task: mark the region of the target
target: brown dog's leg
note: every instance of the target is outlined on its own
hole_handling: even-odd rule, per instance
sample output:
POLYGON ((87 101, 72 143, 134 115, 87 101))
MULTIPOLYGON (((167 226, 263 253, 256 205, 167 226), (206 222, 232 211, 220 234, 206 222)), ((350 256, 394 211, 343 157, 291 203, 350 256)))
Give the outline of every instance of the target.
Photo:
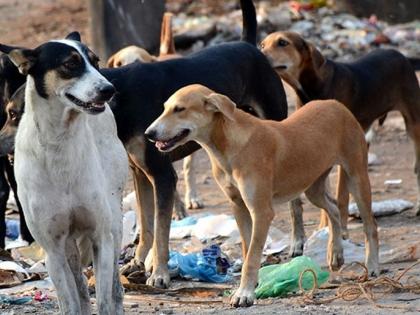
POLYGON ((323 208, 327 211, 329 219, 329 238, 327 256, 327 261, 331 270, 337 270, 344 263, 343 248, 341 242, 341 231, 339 211, 334 199, 332 197, 328 190, 327 179, 329 172, 329 170, 317 180, 305 193, 310 202, 319 208, 323 208))
POLYGON ((353 169, 348 172, 346 178, 348 183, 348 187, 355 200, 359 210, 363 225, 365 235, 366 251, 366 265, 371 275, 379 275, 378 241, 377 228, 376 221, 371 208, 371 191, 369 179, 367 171, 367 164, 360 163, 359 165, 352 165, 353 169))
POLYGON ((318 229, 322 229, 328 226, 329 222, 328 220, 328 216, 327 212, 323 209, 321 209, 320 212, 320 222, 318 226, 318 229))
POLYGON ((245 259, 248 251, 251 240, 252 228, 252 220, 249 211, 241 197, 240 193, 238 189, 232 185, 226 183, 224 173, 220 171, 220 169, 213 168, 213 174, 218 184, 224 192, 231 202, 232 206, 232 210, 234 214, 236 222, 237 222, 242 242, 242 250, 243 258, 245 259))
POLYGON ((289 202, 289 209, 291 217, 292 223, 292 230, 291 235, 292 233, 291 245, 289 255, 291 257, 301 256, 303 253, 303 248, 305 240, 305 237, 303 221, 303 212, 302 201, 299 197, 289 202))
POLYGON ((144 271, 144 263, 153 243, 154 233, 153 234, 154 224, 154 204, 153 187, 150 181, 142 171, 134 165, 130 158, 130 166, 131 166, 137 202, 136 214, 137 220, 137 225, 140 226, 139 243, 137 246, 134 259, 128 264, 121 268, 121 273, 126 276, 135 271, 144 271))
POLYGON ((246 205, 250 212, 252 219, 252 233, 251 240, 248 252, 246 256, 242 270, 242 275, 240 285, 231 298, 230 303, 236 307, 240 307, 249 306, 253 304, 255 297, 254 291, 257 284, 259 267, 260 268, 262 252, 267 238, 269 228, 274 216, 274 212, 271 205, 271 189, 261 183, 242 183, 240 187, 241 194, 246 205), (251 190, 256 190, 249 196, 245 195, 251 190))
POLYGON ((348 213, 349 197, 349 193, 347 185, 345 172, 341 166, 339 166, 338 169, 337 187, 336 194, 337 203, 340 214, 341 225, 342 235, 343 239, 348 239, 349 235, 347 223, 348 221, 348 213))

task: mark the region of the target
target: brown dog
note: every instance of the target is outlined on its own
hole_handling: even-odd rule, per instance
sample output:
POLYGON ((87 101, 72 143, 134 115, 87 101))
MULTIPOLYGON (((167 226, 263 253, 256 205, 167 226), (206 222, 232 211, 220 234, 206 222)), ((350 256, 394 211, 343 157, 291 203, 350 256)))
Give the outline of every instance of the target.
MULTIPOLYGON (((395 50, 377 50, 352 63, 336 63, 323 57, 313 44, 305 41, 299 34, 292 32, 276 32, 267 36, 261 43, 261 50, 268 58, 280 77, 292 86, 300 97, 303 104, 314 99, 336 99, 344 104, 349 108, 366 133, 376 119, 383 119, 387 112, 398 109, 404 117, 408 133, 415 143, 416 161, 415 171, 417 175, 417 181, 420 189, 420 90, 414 70, 408 59, 395 50)), ((348 191, 344 183, 344 172, 340 169, 337 191, 337 198, 341 216, 341 220, 344 236, 347 236, 348 203, 349 199, 348 191)), ((324 212, 321 218, 320 228, 328 223, 324 212)), ((420 202, 417 206, 417 214, 420 214, 420 202)))
MULTIPOLYGON (((163 17, 161 29, 160 48, 159 56, 154 56, 150 54, 143 48, 136 46, 129 46, 122 49, 109 58, 107 65, 111 68, 121 67, 136 61, 147 63, 167 60, 170 59, 181 58, 182 56, 176 53, 172 28, 172 13, 166 12, 163 17)), ((185 206, 189 209, 199 209, 203 207, 203 203, 198 195, 195 174, 197 160, 194 153, 184 158, 183 163, 183 168, 185 183, 185 195, 184 200, 185 206)), ((181 219, 187 215, 183 204, 178 193, 176 193, 175 200, 175 213, 176 218, 181 219)))
POLYGON ((362 130, 353 115, 341 104, 333 100, 312 102, 282 122, 261 120, 239 110, 229 98, 200 85, 190 85, 179 90, 167 100, 163 114, 149 126, 145 133, 146 137, 155 142, 158 149, 164 152, 169 151, 191 140, 198 142, 209 154, 214 175, 219 185, 232 203, 234 213, 241 234, 244 259, 243 273, 240 286, 231 299, 231 304, 235 306, 250 306, 253 302, 255 289, 262 251, 265 243, 269 227, 274 216, 271 199, 275 195, 285 202, 294 199, 303 192, 315 206, 326 209, 331 223, 327 262, 334 271, 344 263, 338 208, 328 189, 326 181, 331 168, 337 164, 343 167, 349 189, 353 195, 361 212, 366 240, 366 263, 370 273, 378 274, 378 243, 376 222, 371 210, 371 196, 369 179, 367 169, 367 147, 362 130))

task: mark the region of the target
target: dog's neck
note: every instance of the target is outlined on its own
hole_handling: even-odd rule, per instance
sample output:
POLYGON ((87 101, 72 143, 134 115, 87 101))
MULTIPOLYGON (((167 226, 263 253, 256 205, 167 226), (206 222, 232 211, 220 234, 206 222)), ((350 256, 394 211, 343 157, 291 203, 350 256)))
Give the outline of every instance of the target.
POLYGON ((333 74, 334 69, 333 65, 331 61, 327 60, 320 68, 316 69, 313 68, 312 64, 305 66, 302 70, 299 75, 298 84, 295 82, 291 84, 300 98, 303 104, 305 104, 309 101, 319 99, 323 99, 323 93, 325 89, 330 83, 329 81, 333 74))
POLYGON ((233 121, 227 118, 220 113, 216 113, 213 122, 210 127, 203 132, 195 139, 206 151, 208 153, 212 163, 215 163, 226 172, 230 172, 231 168, 231 164, 241 152, 242 148, 249 140, 255 125, 249 123, 249 120, 256 120, 258 119, 238 109, 234 113, 234 119, 233 121))
POLYGON ((36 90, 34 81, 32 77, 28 75, 25 93, 25 113, 33 122, 36 130, 34 131, 37 135, 40 143, 43 145, 62 145, 66 140, 74 137, 76 133, 84 129, 80 126, 87 123, 87 116, 68 107, 60 103, 60 100, 54 95, 50 95, 47 99, 40 96, 36 90))

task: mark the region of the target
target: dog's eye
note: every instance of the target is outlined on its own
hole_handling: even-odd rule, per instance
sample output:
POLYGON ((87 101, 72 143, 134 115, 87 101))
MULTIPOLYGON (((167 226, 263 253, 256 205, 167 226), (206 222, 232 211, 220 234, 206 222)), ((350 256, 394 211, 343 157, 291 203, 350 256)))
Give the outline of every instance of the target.
POLYGON ((14 110, 10 110, 9 113, 10 118, 13 120, 15 120, 17 118, 17 114, 14 110))
POLYGON ((184 111, 185 109, 185 107, 183 107, 175 106, 173 110, 174 113, 178 113, 184 111))
POLYGON ((282 39, 281 38, 278 42, 278 46, 283 47, 287 46, 289 43, 286 41, 282 39))
POLYGON ((262 42, 260 45, 260 49, 264 49, 264 44, 262 42))
POLYGON ((80 65, 80 60, 77 58, 71 58, 63 63, 64 67, 70 70, 73 70, 79 67, 80 65))

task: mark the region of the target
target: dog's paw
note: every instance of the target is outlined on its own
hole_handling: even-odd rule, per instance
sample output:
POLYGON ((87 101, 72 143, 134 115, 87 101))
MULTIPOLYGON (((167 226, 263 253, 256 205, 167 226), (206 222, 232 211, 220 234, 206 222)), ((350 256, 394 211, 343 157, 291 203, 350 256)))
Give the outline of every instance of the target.
POLYGON ((339 270, 339 269, 344 263, 344 259, 343 250, 342 248, 339 250, 335 250, 330 254, 328 256, 328 263, 330 270, 335 271, 339 270))
POLYGON ((204 207, 204 205, 200 198, 196 197, 192 197, 190 198, 186 198, 185 203, 186 204, 188 209, 200 209, 204 207))
POLYGON ((186 209, 183 202, 180 200, 176 200, 174 205, 174 209, 172 217, 173 220, 181 220, 187 217, 188 215, 186 211, 186 209))
POLYGON ((303 255, 304 241, 300 240, 299 241, 295 241, 291 244, 289 252, 289 257, 296 257, 301 256, 303 255))
POLYGON ((145 267, 143 262, 136 262, 133 258, 130 262, 124 265, 120 268, 120 274, 125 276, 129 276, 131 274, 135 272, 145 272, 145 267))
POLYGON ((248 307, 253 305, 255 298, 255 294, 253 289, 244 289, 240 288, 231 296, 230 301, 231 306, 236 307, 248 307))
POLYGON ((170 279, 170 277, 169 272, 165 272, 161 271, 162 272, 157 271, 155 272, 153 272, 149 278, 147 280, 146 284, 157 288, 165 289, 169 287, 170 279))

